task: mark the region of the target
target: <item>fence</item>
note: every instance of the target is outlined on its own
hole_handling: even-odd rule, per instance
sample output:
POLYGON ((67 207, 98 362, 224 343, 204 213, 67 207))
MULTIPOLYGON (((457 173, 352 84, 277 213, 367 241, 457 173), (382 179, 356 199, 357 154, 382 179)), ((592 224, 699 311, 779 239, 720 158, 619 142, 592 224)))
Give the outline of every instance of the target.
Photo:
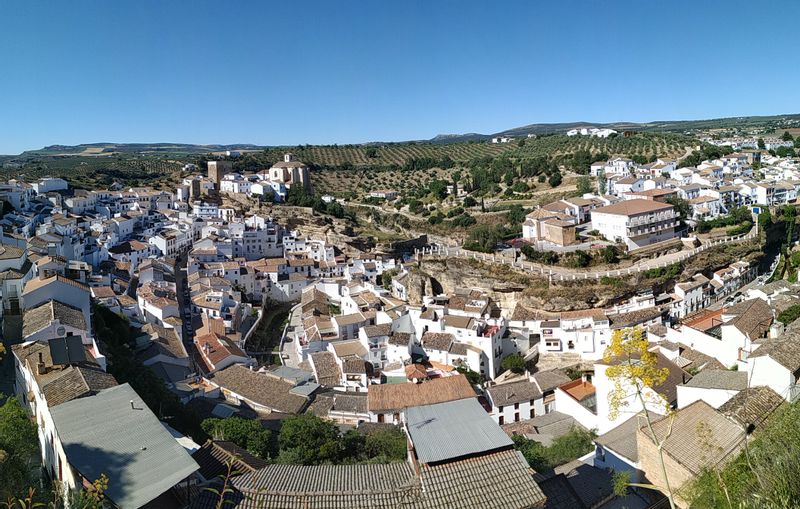
POLYGON ((622 269, 595 271, 548 266, 519 259, 501 256, 494 253, 483 253, 466 250, 458 246, 437 245, 415 250, 415 256, 419 261, 426 256, 431 257, 457 257, 507 265, 511 267, 538 274, 552 281, 598 280, 604 277, 617 277, 634 275, 651 269, 667 267, 672 264, 682 262, 712 247, 751 239, 757 236, 755 227, 746 234, 711 241, 693 249, 667 255, 655 260, 648 260, 641 262, 636 265, 622 269))

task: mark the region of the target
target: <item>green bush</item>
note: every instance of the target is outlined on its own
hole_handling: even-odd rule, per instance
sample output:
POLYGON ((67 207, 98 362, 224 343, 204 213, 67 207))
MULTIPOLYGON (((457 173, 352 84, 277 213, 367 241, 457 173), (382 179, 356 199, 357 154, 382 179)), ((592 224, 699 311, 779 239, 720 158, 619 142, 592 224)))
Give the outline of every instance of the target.
POLYGON ((509 370, 515 373, 520 373, 524 372, 525 368, 525 362, 522 356, 518 353, 514 353, 504 358, 501 363, 501 369, 505 371, 509 370))
POLYGON ((778 314, 778 320, 785 325, 788 325, 796 320, 800 317, 800 304, 791 306, 778 314))
POLYGON ((221 418, 208 418, 202 421, 201 427, 208 435, 217 440, 225 440, 233 442, 258 457, 268 460, 273 454, 272 446, 271 433, 262 427, 258 420, 235 417, 221 418))
POLYGON ((522 453, 531 468, 537 471, 548 470, 576 459, 592 451, 594 447, 593 441, 596 437, 595 433, 581 428, 573 427, 568 433, 555 439, 550 446, 545 446, 538 442, 516 434, 512 438, 516 449, 522 453))

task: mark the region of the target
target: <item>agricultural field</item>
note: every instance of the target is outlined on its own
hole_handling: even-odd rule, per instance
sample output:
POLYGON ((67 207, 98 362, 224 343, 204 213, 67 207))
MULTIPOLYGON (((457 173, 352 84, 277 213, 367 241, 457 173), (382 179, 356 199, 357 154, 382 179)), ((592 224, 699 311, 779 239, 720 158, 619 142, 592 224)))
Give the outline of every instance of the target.
POLYGON ((610 157, 617 156, 631 157, 635 155, 677 158, 684 154, 687 147, 698 145, 697 140, 687 136, 676 134, 657 134, 641 133, 628 138, 621 136, 613 138, 600 138, 584 136, 578 136, 554 135, 525 140, 524 146, 518 148, 507 155, 519 158, 525 158, 546 156, 553 157, 565 156, 583 150, 587 150, 593 154, 607 153, 610 157))
POLYGON ((492 144, 487 142, 438 144, 424 143, 409 143, 362 145, 345 145, 313 146, 308 145, 272 148, 259 153, 245 154, 244 159, 252 158, 267 164, 280 160, 287 151, 295 154, 300 160, 321 167, 330 167, 350 164, 354 166, 379 166, 402 165, 411 158, 433 158, 440 159, 447 157, 456 162, 465 162, 475 158, 496 156, 510 151, 516 146, 512 144, 492 144))
POLYGON ((88 156, 52 156, 32 157, 6 165, 0 169, 0 179, 19 178, 30 181, 46 176, 58 176, 67 179, 73 187, 90 189, 106 187, 115 181, 130 185, 149 185, 154 187, 171 186, 177 179, 185 162, 163 157, 148 157, 115 155, 106 157, 88 156))
POLYGON ((407 190, 411 185, 425 187, 433 180, 438 179, 452 180, 452 170, 446 170, 438 168, 434 168, 426 170, 416 170, 408 171, 380 169, 328 170, 312 171, 312 183, 316 192, 323 194, 331 194, 335 196, 342 196, 352 193, 360 194, 376 190, 392 189, 399 191, 407 190))

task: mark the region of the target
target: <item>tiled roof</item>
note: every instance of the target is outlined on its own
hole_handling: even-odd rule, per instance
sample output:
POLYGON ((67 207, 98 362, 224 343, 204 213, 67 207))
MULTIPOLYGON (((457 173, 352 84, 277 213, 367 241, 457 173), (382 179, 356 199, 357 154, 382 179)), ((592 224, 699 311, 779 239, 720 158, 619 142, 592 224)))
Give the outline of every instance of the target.
MULTIPOLYGON (((233 493, 227 506, 243 509, 270 507, 285 509, 395 509, 401 507, 412 507, 416 509, 446 509, 472 507, 487 509, 523 509, 543 506, 545 499, 544 494, 533 479, 523 457, 517 451, 504 451, 463 460, 434 465, 421 464, 418 477, 408 463, 356 465, 321 465, 317 466, 271 465, 261 470, 235 478, 232 482, 233 493)), ((218 500, 207 493, 202 493, 192 502, 191 509, 213 509, 218 500)))
POLYGON ((147 324, 142 327, 142 331, 151 335, 152 339, 151 343, 145 351, 144 357, 149 358, 159 354, 163 354, 175 358, 187 358, 188 354, 181 340, 174 329, 161 327, 154 324, 147 324))
POLYGON ((501 384, 490 387, 486 390, 490 397, 495 406, 506 406, 511 404, 529 401, 541 398, 542 394, 538 387, 533 381, 524 380, 515 382, 501 384))
POLYGON ((411 333, 395 331, 389 336, 388 342, 393 345, 398 346, 406 346, 409 344, 411 337, 411 333))
POLYGON ((311 361, 316 377, 318 383, 322 385, 334 386, 340 384, 341 376, 338 364, 334 355, 330 352, 318 352, 311 354, 311 361))
POLYGON ((91 287, 91 292, 93 297, 98 299, 111 298, 116 297, 116 294, 110 286, 97 286, 95 287, 91 287))
POLYGON ((638 462, 638 449, 636 435, 636 431, 644 424, 644 420, 638 414, 631 417, 621 424, 604 434, 599 436, 595 440, 596 443, 601 445, 605 448, 614 452, 634 462, 638 462))
POLYGON ((710 389, 731 390, 742 390, 746 388, 748 383, 748 377, 746 372, 715 369, 703 369, 684 385, 687 387, 710 389))
POLYGON ((723 414, 739 423, 742 427, 747 428, 751 426, 758 428, 771 416, 774 411, 784 403, 784 399, 771 388, 764 386, 756 386, 758 387, 747 388, 741 391, 717 409, 723 414))
POLYGON ((388 336, 391 332, 391 324, 383 324, 370 326, 366 326, 362 328, 367 338, 370 338, 382 336, 388 336))
POLYGON ((518 451, 509 450, 467 459, 444 463, 434 466, 426 464, 421 466, 421 477, 426 490, 421 507, 428 507, 440 509, 468 507, 520 509, 541 506, 545 501, 544 495, 532 477, 526 461, 518 451))
POLYGON ((215 373, 211 378, 212 382, 257 404, 276 411, 292 414, 300 413, 310 401, 306 397, 290 392, 296 385, 269 374, 255 372, 237 363, 215 373))
POLYGON ((33 308, 26 310, 23 315, 23 337, 27 337, 32 334, 45 328, 54 320, 58 320, 63 325, 69 326, 79 330, 88 330, 83 311, 55 300, 50 300, 33 308))
POLYGON ((545 509, 587 509, 564 474, 558 474, 539 482, 539 485, 547 499, 545 509))
POLYGON ((34 278, 27 282, 24 288, 23 295, 28 294, 47 285, 55 282, 65 284, 84 291, 89 292, 89 287, 79 282, 58 274, 57 274, 49 278, 44 279, 40 278, 34 278))
POLYGON ((770 340, 766 341, 753 352, 749 355, 751 359, 760 357, 767 356, 797 376, 800 371, 800 342, 796 339, 782 339, 778 340, 770 340))
POLYGON ((332 347, 336 356, 342 358, 352 356, 357 356, 361 357, 367 355, 367 350, 358 340, 349 340, 345 341, 331 343, 331 347, 332 347))
POLYGON ((570 378, 562 371, 557 369, 539 372, 532 375, 533 380, 536 382, 540 390, 544 393, 552 390, 561 385, 570 381, 570 378))
POLYGON ((0 247, 0 260, 17 259, 21 258, 25 254, 25 250, 21 248, 14 246, 3 244, 0 247))
POLYGON ((363 359, 359 357, 355 356, 348 356, 343 358, 342 359, 342 369, 345 374, 363 374, 368 372, 367 367, 367 362, 363 359))
POLYGON ((625 328, 640 324, 658 317, 663 314, 664 310, 659 307, 654 307, 650 308, 647 308, 616 315, 609 316, 612 328, 625 328))
POLYGON ((421 340, 423 348, 442 351, 447 351, 454 340, 454 334, 437 332, 425 332, 422 336, 421 340))
MULTIPOLYGON (((658 441, 664 439, 664 451, 695 475, 699 474, 703 467, 717 465, 738 452, 744 442, 745 436, 743 427, 731 420, 702 400, 699 400, 675 412, 674 417, 662 419, 652 425, 658 441)), ((654 441, 646 424, 639 428, 645 440, 654 441)))
POLYGON ((672 205, 651 200, 641 199, 634 199, 630 200, 624 200, 614 204, 592 210, 592 214, 597 213, 603 213, 608 214, 629 216, 649 213, 672 209, 672 205))
POLYGON ((772 310, 766 302, 758 298, 754 298, 739 303, 725 310, 724 314, 731 314, 736 316, 724 325, 732 325, 753 340, 760 338, 768 331, 773 319, 772 310))
POLYGON ((208 365, 208 369, 212 369, 223 360, 230 356, 247 357, 246 353, 232 342, 226 338, 213 333, 196 336, 194 340, 198 350, 208 365))
POLYGON ((203 446, 191 455, 200 468, 199 473, 207 480, 211 480, 227 474, 229 462, 233 462, 233 471, 240 475, 258 470, 267 466, 267 462, 254 456, 244 449, 229 441, 222 441, 208 440, 203 446))
POLYGON ((418 384, 408 383, 372 385, 368 391, 369 401, 369 410, 376 413, 392 411, 414 406, 426 405, 467 398, 476 396, 475 392, 464 375, 457 375, 439 378, 418 384))
POLYGON ((42 387, 49 407, 53 407, 80 397, 96 394, 97 392, 117 385, 117 381, 112 375, 105 372, 100 369, 86 366, 68 366, 62 370, 60 375, 42 387))

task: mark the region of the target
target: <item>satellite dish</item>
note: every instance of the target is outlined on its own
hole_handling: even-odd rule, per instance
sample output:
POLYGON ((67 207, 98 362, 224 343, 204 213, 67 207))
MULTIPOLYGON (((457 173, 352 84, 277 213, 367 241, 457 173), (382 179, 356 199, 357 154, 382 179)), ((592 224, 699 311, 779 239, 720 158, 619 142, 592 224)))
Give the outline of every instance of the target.
POLYGON ((56 334, 58 337, 62 337, 66 335, 66 332, 65 327, 61 326, 59 326, 56 330, 56 334))

